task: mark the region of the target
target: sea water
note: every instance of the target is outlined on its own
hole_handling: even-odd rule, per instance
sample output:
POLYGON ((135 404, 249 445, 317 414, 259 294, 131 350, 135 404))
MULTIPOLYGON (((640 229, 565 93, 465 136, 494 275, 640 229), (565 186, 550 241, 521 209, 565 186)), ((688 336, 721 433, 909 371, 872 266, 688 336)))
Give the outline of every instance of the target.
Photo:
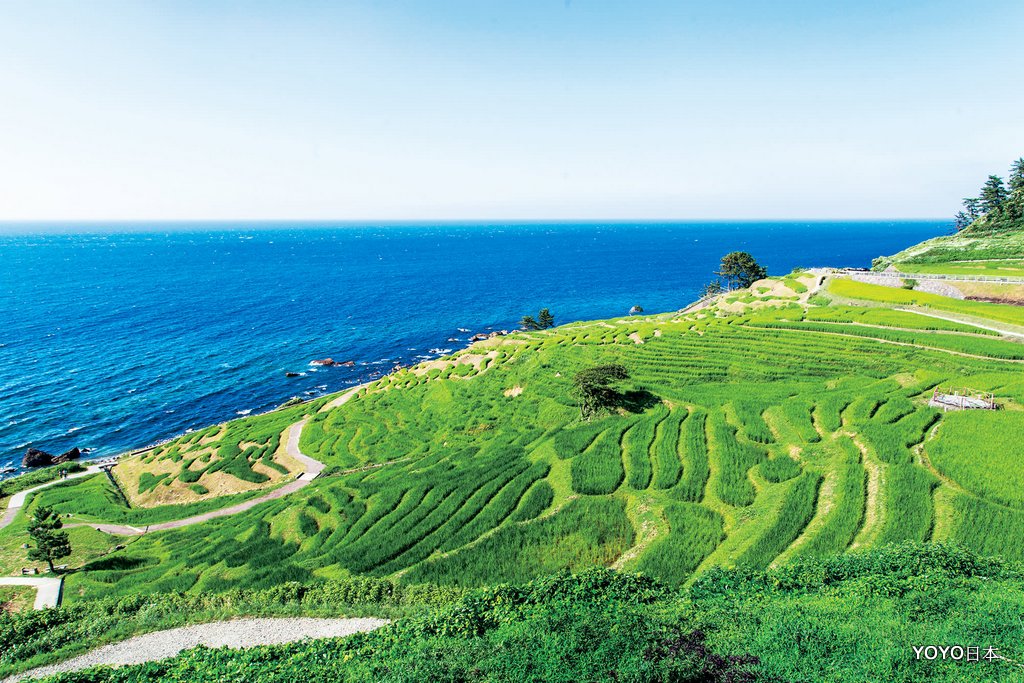
POLYGON ((559 323, 624 315, 635 305, 651 313, 678 309, 695 299, 727 251, 748 250, 775 275, 810 266, 868 266, 872 258, 949 231, 949 223, 936 221, 833 222, 422 224, 232 224, 0 225, 0 281, 0 467, 18 462, 28 446, 57 454, 75 446, 92 448, 91 456, 111 455, 244 414, 266 411, 293 397, 310 398, 386 374, 396 363, 408 364, 465 346, 472 333, 514 328, 521 317, 549 307, 559 323), (316 368, 309 361, 328 357, 354 366, 316 368))

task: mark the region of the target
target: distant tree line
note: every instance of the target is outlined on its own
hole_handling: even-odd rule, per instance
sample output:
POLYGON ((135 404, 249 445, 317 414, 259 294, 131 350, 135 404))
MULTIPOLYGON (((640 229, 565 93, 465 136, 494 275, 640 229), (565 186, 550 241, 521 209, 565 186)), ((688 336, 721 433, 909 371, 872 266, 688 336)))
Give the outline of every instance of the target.
POLYGON ((963 200, 963 209, 954 217, 954 227, 958 232, 976 223, 990 230, 996 230, 1019 227, 1024 220, 1024 158, 1019 158, 1012 164, 1009 177, 1006 183, 1000 176, 990 175, 982 187, 978 197, 968 197, 963 200))

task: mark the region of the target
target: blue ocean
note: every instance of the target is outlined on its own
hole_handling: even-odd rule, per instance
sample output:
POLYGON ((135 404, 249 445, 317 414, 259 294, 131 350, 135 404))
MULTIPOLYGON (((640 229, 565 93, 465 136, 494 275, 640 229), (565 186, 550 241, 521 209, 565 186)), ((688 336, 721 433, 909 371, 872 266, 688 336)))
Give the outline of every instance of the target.
POLYGON ((868 266, 872 258, 949 231, 946 221, 906 222, 808 222, 491 224, 487 223, 345 225, 305 224, 0 225, 0 314, 0 466, 18 463, 28 446, 58 454, 75 446, 93 449, 89 456, 111 455, 244 414, 266 411, 295 396, 311 397, 359 383, 391 369, 464 346, 471 333, 514 327, 521 316, 549 307, 559 323, 623 315, 635 304, 650 312, 680 309, 695 298, 727 251, 748 250, 774 274, 805 266, 868 266), (312 368, 309 361, 326 357, 355 363, 350 367, 312 368))

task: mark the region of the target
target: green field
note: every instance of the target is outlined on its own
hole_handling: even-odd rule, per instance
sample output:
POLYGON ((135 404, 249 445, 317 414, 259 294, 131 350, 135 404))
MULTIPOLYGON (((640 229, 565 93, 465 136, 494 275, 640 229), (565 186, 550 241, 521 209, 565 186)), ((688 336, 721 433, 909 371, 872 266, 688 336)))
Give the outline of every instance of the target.
MULTIPOLYGON (((1019 683, 1024 677, 1020 667, 1019 613, 1024 607, 1024 580, 1016 567, 944 546, 900 546, 824 560, 803 560, 775 570, 709 572, 691 587, 678 591, 643 576, 592 570, 573 576, 552 576, 523 585, 494 587, 461 595, 422 591, 398 592, 387 583, 325 584, 308 590, 292 585, 281 591, 237 592, 235 613, 285 614, 364 609, 374 604, 384 613, 428 599, 433 605, 372 634, 242 650, 197 648, 158 663, 61 674, 53 683, 150 683, 160 681, 257 681, 273 683, 313 680, 357 682, 412 681, 630 681, 634 683, 757 681, 885 681, 889 683, 992 681, 1019 683), (956 644, 982 642, 975 661, 914 659, 913 647, 931 643, 956 644), (991 646, 1001 658, 984 658, 981 653, 991 646)), ((0 661, 37 657, 52 642, 71 650, 95 633, 101 641, 144 620, 170 622, 185 609, 207 616, 227 601, 183 596, 154 599, 144 606, 137 601, 99 601, 76 614, 64 609, 58 618, 29 615, 18 624, 27 636, 15 650, 0 654, 0 661)), ((0 637, 11 636, 0 621, 0 637)))
MULTIPOLYGON (((292 580, 305 583, 359 576, 389 577, 402 582, 474 587, 606 565, 644 571, 672 584, 684 584, 713 566, 762 568, 797 558, 825 557, 889 542, 957 539, 970 547, 1024 559, 1021 543, 993 529, 986 505, 1004 505, 1012 482, 998 489, 978 486, 969 473, 982 459, 951 465, 941 448, 944 441, 998 439, 999 428, 977 426, 984 419, 1012 425, 1015 413, 963 414, 947 421, 925 404, 933 386, 952 382, 996 391, 1004 402, 1024 399, 1020 368, 1024 346, 975 327, 879 307, 807 306, 779 301, 730 313, 714 308, 685 316, 666 315, 570 325, 543 332, 518 334, 492 345, 488 364, 453 363, 426 372, 404 369, 379 381, 342 406, 322 412, 305 405, 194 434, 141 461, 158 465, 179 454, 183 464, 208 436, 220 434, 219 450, 241 439, 272 445, 289 423, 309 414, 300 446, 330 468, 307 488, 239 515, 134 539, 123 552, 80 558, 82 570, 68 577, 68 601, 152 591, 221 592, 240 585, 259 590, 292 580), (572 374, 587 366, 611 362, 624 363, 631 375, 622 409, 582 423, 569 386, 572 374), (922 460, 922 444, 935 461, 922 460)), ((232 503, 230 496, 176 506, 127 508, 99 476, 50 489, 37 499, 86 520, 144 525, 232 503)), ((839 280, 830 285, 830 293, 902 304, 920 294, 839 280)), ((975 313, 1009 307, 926 297, 914 301, 975 313)), ((0 532, 0 542, 12 551, 22 525, 0 532)), ((253 463, 235 443, 230 455, 253 463)), ((997 508, 1001 519, 1017 511, 997 508)))
MULTIPOLYGON (((404 591, 426 585, 449 593, 606 566, 652 576, 672 589, 696 590, 728 568, 739 578, 765 571, 781 577, 795 563, 823 563, 894 543, 954 542, 967 550, 1024 561, 1024 481, 1016 467, 1024 430, 1017 407, 1024 399, 1024 346, 990 330, 891 308, 910 304, 1001 323, 1024 321, 1018 309, 836 279, 827 296, 869 305, 833 305, 822 293, 802 292, 800 301, 769 292, 730 297, 696 312, 581 323, 506 337, 434 365, 400 370, 366 387, 345 404, 321 411, 328 399, 192 433, 132 462, 139 487, 159 477, 154 489, 185 492, 177 505, 130 505, 104 475, 59 484, 34 496, 27 511, 45 503, 76 520, 140 525, 188 516, 257 495, 274 480, 233 495, 203 494, 164 480, 211 487, 226 472, 242 482, 265 469, 289 426, 306 417, 300 448, 328 466, 323 475, 301 490, 241 513, 181 529, 133 537, 128 543, 85 527, 71 528, 74 551, 65 585, 65 604, 86 614, 104 601, 136 601, 141 596, 200 597, 374 580, 404 591), (570 384, 581 368, 620 362, 630 373, 618 408, 583 422, 570 384), (1006 411, 943 414, 926 406, 934 387, 947 384, 994 392, 1006 411), (182 482, 184 472, 202 472, 194 481, 182 482)), ((0 533, 0 565, 7 574, 24 565, 25 512, 0 533)), ((791 661, 748 633, 778 673, 792 674, 791 661)), ((774 622, 772 639, 805 630, 793 622, 774 622)), ((724 630, 715 642, 735 652, 740 633, 724 630)), ((143 631, 167 620, 127 622, 123 629, 143 631)), ((824 610, 828 600, 803 596, 804 603, 824 610)), ((721 596, 703 607, 726 610, 728 601, 721 596)))
POLYGON ((980 275, 990 277, 1010 277, 1019 278, 1024 277, 1024 259, 1012 259, 1010 260, 988 260, 957 262, 925 263, 899 263, 898 268, 901 272, 910 273, 956 275, 980 275))
POLYGON ((859 282, 848 279, 836 279, 829 283, 828 293, 841 297, 875 302, 889 305, 906 306, 919 306, 941 311, 1020 326, 1024 325, 1024 308, 1010 305, 954 299, 930 293, 859 282))

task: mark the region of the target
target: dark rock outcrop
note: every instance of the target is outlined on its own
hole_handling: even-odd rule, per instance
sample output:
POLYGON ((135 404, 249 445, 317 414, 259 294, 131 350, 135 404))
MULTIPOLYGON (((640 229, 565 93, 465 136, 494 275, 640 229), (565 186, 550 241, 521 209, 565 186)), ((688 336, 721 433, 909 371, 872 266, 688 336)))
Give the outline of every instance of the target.
POLYGON ((56 456, 41 450, 33 448, 29 448, 24 455, 22 462, 22 467, 41 467, 66 463, 77 460, 81 457, 82 452, 77 446, 60 455, 56 456))
POLYGON ((75 447, 53 459, 54 464, 66 463, 80 458, 81 452, 78 447, 75 447))
POLYGON ((36 467, 47 466, 53 464, 54 456, 41 450, 33 448, 29 448, 24 455, 22 462, 22 467, 36 467))

